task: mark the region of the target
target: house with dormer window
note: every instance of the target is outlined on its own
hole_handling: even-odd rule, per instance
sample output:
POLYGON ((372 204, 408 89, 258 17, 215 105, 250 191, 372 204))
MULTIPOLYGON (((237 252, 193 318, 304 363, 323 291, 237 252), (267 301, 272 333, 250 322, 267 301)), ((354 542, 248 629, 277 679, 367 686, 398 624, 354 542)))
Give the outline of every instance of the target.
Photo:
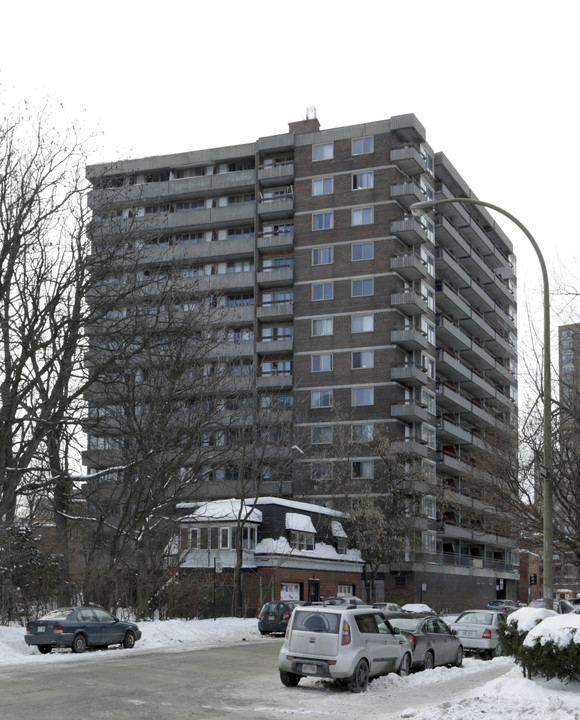
POLYGON ((350 543, 345 527, 346 516, 340 512, 323 506, 276 497, 264 497, 244 500, 235 499, 180 504, 179 540, 174 551, 179 553, 180 576, 194 576, 202 583, 219 582, 220 587, 232 583, 236 560, 236 545, 238 533, 242 535, 242 583, 243 605, 248 611, 258 609, 266 601, 284 599, 316 601, 323 597, 342 595, 360 595, 363 560, 359 551, 350 543))

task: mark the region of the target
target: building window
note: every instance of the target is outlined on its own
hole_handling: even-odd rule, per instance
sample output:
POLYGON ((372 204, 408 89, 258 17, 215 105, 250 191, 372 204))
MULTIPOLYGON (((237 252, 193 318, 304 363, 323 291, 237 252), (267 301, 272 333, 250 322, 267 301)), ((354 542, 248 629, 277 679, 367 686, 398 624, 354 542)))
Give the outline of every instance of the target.
POLYGON ((351 475, 353 479, 372 479, 374 476, 374 464, 372 460, 367 460, 365 461, 353 461, 351 468, 351 475))
POLYGON ((422 511, 427 517, 432 519, 436 519, 436 500, 432 495, 427 495, 422 498, 422 511))
POLYGON ((312 320, 312 336, 318 336, 333 335, 333 318, 318 318, 312 320))
POLYGON ((421 367, 424 372, 426 372, 428 377, 433 380, 435 379, 435 367, 436 367, 434 358, 424 353, 421 353, 421 367))
POLYGON ((333 284, 331 281, 326 283, 319 283, 313 284, 312 289, 312 301, 329 300, 333 299, 333 284))
POLYGON ((366 243, 359 243, 352 245, 351 256, 353 261, 365 260, 374 259, 374 242, 368 242, 366 243))
POLYGON ((421 394, 421 401, 426 407, 427 411, 431 414, 435 415, 436 411, 436 399, 435 394, 427 390, 422 389, 421 394))
POLYGON ((325 178, 316 179, 312 180, 312 195, 315 196, 329 194, 333 193, 333 177, 329 177, 325 178))
POLYGON ((351 224, 354 226, 369 224, 372 224, 374 221, 374 207, 364 207, 362 208, 356 208, 351 211, 351 224))
POLYGON ((315 545, 314 538, 314 534, 292 530, 290 534, 291 538, 290 542, 293 549, 300 550, 314 550, 315 545))
POLYGON ((355 333, 364 332, 372 332, 374 329, 374 315, 356 315, 351 317, 351 332, 355 333))
POLYGON ((374 351, 369 350, 367 351, 358 351, 352 352, 352 368, 357 369, 374 368, 374 351))
POLYGON ((363 424, 356 424, 352 425, 351 430, 351 436, 353 442, 370 442, 373 440, 373 436, 374 426, 371 424, 365 423, 363 424))
POLYGON ((326 390, 322 391, 311 391, 311 408, 323 408, 332 407, 333 401, 333 394, 332 390, 326 390))
POLYGON ((322 248, 312 249, 312 265, 330 264, 333 263, 333 247, 320 247, 322 248))
POLYGON ((328 462, 317 462, 311 464, 311 480, 314 482, 327 481, 332 479, 332 464, 328 462))
POLYGON ((374 186, 374 172, 365 172, 361 173, 354 173, 352 176, 352 190, 365 189, 372 189, 374 186))
POLYGON ((436 533, 429 531, 424 531, 422 534, 422 541, 423 551, 427 553, 435 554, 436 550, 436 533))
POLYGON ((351 286, 351 291, 352 297, 371 296, 374 292, 374 282, 373 278, 365 278, 363 279, 353 280, 351 286))
POLYGON ((323 354, 317 354, 312 356, 311 366, 313 372, 332 371, 333 367, 333 357, 331 353, 325 353, 323 354))
POLYGON ((371 153, 373 152, 373 138, 371 135, 370 137, 358 138, 352 140, 352 155, 355 155, 371 153))
POLYGON ((368 406, 374 404, 374 388, 370 387, 357 387, 352 389, 352 406, 368 406))
POLYGON ((312 427, 312 444, 328 444, 332 443, 333 439, 333 426, 321 426, 317 427, 312 427))
POLYGON ((323 213, 317 213, 313 214, 312 219, 312 228, 315 232, 317 230, 328 229, 333 229, 333 212, 325 212, 323 213))
POLYGON ((430 449, 435 449, 436 445, 436 432, 434 427, 423 423, 421 425, 421 439, 430 449))
POLYGON ((317 144, 312 146, 312 157, 313 161, 316 161, 333 159, 334 155, 334 148, 333 143, 327 143, 323 144, 317 144))

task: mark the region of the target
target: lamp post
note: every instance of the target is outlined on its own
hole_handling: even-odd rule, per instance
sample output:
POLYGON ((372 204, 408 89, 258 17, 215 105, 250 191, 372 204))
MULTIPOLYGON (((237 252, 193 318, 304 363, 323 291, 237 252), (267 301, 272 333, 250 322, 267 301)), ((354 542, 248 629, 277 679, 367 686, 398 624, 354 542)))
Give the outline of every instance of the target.
POLYGON ((545 261, 537 242, 529 231, 519 220, 506 210, 493 204, 472 198, 456 197, 458 198, 447 198, 437 201, 425 201, 412 204, 410 208, 413 215, 419 217, 441 205, 455 203, 481 206, 494 210, 510 219, 526 236, 532 245, 540 263, 543 281, 544 342, 543 353, 544 370, 543 375, 543 393, 544 397, 543 420, 543 466, 540 471, 543 478, 543 580, 543 594, 546 608, 553 609, 553 518, 552 473, 553 466, 552 449, 551 404, 552 397, 551 388, 550 315, 549 282, 545 261))

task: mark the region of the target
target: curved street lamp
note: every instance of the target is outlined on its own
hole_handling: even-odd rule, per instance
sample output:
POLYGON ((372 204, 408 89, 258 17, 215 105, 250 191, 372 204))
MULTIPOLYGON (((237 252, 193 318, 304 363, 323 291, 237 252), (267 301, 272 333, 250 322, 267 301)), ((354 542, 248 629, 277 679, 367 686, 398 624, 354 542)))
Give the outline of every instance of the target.
POLYGON ((553 518, 552 473, 553 466, 552 449, 551 403, 552 397, 551 389, 550 314, 549 281, 545 260, 536 241, 530 232, 519 220, 506 210, 496 205, 473 198, 458 197, 432 201, 416 202, 410 206, 411 213, 418 218, 441 205, 455 203, 482 206, 498 212, 510 219, 526 236, 532 245, 540 263, 543 280, 544 339, 543 356, 544 367, 543 378, 543 395, 544 399, 543 418, 543 466, 541 470, 543 481, 543 593, 546 608, 553 609, 553 518))

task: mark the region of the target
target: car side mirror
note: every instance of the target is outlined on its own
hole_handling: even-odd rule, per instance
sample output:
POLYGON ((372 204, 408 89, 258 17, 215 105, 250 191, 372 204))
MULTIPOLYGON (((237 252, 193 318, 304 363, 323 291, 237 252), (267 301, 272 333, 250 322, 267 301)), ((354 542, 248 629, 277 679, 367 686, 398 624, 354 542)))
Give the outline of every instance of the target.
POLYGON ((400 635, 401 633, 401 632, 400 628, 396 627, 393 627, 393 633, 396 635, 400 635))

